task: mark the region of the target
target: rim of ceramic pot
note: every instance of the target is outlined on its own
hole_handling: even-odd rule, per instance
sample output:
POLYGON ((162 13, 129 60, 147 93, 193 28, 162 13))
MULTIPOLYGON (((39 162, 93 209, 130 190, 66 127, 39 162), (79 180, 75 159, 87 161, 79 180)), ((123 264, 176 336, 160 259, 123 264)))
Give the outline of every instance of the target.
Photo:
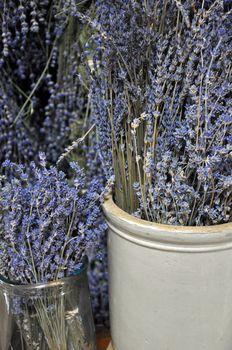
POLYGON ((206 226, 181 226, 161 224, 146 221, 135 217, 122 210, 114 202, 112 196, 108 196, 103 204, 103 210, 108 224, 112 231, 123 238, 135 244, 154 249, 179 251, 186 252, 199 252, 232 249, 232 223, 227 223, 218 225, 206 226))
POLYGON ((39 283, 27 284, 23 284, 6 279, 4 276, 0 275, 0 286, 1 286, 7 289, 11 289, 16 290, 19 292, 26 292, 45 289, 57 287, 62 287, 71 283, 79 279, 81 279, 86 272, 88 267, 88 258, 84 256, 81 267, 73 273, 73 275, 66 277, 64 277, 55 281, 43 282, 39 283))

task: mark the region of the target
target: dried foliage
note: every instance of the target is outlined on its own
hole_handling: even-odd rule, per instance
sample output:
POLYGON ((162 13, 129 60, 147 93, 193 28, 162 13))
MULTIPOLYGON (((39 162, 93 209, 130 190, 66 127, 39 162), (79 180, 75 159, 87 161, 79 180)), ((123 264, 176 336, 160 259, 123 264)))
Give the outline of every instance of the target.
POLYGON ((108 1, 96 0, 97 23, 93 23, 98 34, 94 35, 96 50, 93 58, 94 68, 91 75, 91 88, 92 116, 98 128, 98 153, 108 177, 113 170, 115 177, 115 199, 117 204, 126 211, 147 220, 162 223, 178 225, 207 225, 224 223, 232 220, 232 89, 232 22, 231 1, 208 1, 148 0, 108 1))

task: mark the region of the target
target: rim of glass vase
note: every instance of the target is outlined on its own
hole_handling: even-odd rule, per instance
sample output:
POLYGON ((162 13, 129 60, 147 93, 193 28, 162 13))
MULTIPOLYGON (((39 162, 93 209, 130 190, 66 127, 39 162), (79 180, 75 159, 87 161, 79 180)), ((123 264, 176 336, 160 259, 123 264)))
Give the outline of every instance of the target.
POLYGON ((0 286, 3 286, 7 288, 16 289, 19 291, 21 291, 25 292, 31 290, 48 288, 57 287, 61 287, 65 285, 70 283, 70 281, 78 279, 81 279, 84 274, 87 270, 89 262, 87 256, 85 256, 82 262, 82 266, 71 275, 63 278, 52 281, 35 283, 29 284, 25 284, 10 280, 1 275, 0 276, 0 286))

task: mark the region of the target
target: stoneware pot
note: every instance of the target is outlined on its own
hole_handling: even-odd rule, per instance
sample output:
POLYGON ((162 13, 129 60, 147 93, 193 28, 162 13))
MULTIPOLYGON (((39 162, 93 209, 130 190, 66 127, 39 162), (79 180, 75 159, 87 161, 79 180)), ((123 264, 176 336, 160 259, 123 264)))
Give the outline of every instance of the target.
POLYGON ((109 226, 108 245, 111 331, 114 350, 232 350, 232 224, 226 224, 203 227, 187 227, 163 225, 148 222, 129 215, 114 204, 113 200, 109 197, 104 204, 104 213, 109 226))

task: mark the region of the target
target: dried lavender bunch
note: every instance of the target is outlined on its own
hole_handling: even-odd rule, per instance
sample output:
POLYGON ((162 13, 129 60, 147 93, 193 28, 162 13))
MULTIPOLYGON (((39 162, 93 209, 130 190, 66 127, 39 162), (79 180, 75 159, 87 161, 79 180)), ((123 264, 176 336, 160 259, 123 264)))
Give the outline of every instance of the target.
POLYGON ((97 241, 100 234, 106 227, 99 222, 101 193, 99 195, 99 187, 95 178, 87 187, 82 169, 74 161, 70 165, 76 175, 71 186, 65 174, 54 167, 47 167, 44 155, 40 153, 40 165, 36 166, 32 161, 27 169, 24 165, 19 165, 6 161, 3 166, 11 170, 11 175, 4 183, 1 190, 0 212, 1 216, 1 233, 0 244, 2 248, 0 252, 0 261, 4 261, 4 266, 1 266, 1 274, 11 280, 27 283, 47 282, 70 275, 80 267, 82 259, 97 241))
MULTIPOLYGON (((43 0, 27 1, 23 0, 9 1, 0 0, 0 71, 1 75, 0 92, 0 165, 7 159, 16 162, 29 163, 32 159, 37 163, 39 149, 44 151, 48 162, 54 164, 59 156, 70 143, 70 139, 75 140, 83 136, 89 128, 88 119, 89 108, 86 87, 81 84, 79 80, 80 60, 83 48, 86 42, 85 26, 82 25, 76 16, 77 11, 84 14, 91 4, 91 1, 65 1, 52 1, 43 0)), ((100 265, 100 259, 95 262, 97 248, 90 257, 92 267, 97 265, 97 269, 93 273, 91 293, 95 296, 93 304, 96 318, 102 320, 105 309, 100 306, 107 304, 103 300, 101 283, 105 285, 103 274, 100 265)), ((86 171, 89 179, 95 177, 99 162, 89 149, 89 145, 83 145, 78 151, 76 158, 81 165, 85 165, 85 157, 89 157, 86 171), (87 170, 91 165, 91 171, 87 170)), ((101 237, 98 242, 103 248, 101 241, 105 241, 105 224, 101 219, 101 237)), ((0 174, 7 169, 0 166, 0 174)))
POLYGON ((101 258, 96 257, 96 254, 93 254, 93 259, 90 259, 90 268, 88 276, 89 278, 89 283, 93 312, 96 325, 105 327, 109 328, 109 305, 108 282, 108 265, 107 248, 106 239, 107 235, 106 228, 99 240, 99 242, 101 253, 101 258))
MULTIPOLYGON (((10 79, 3 75, 2 74, 0 85, 0 146, 1 150, 0 155, 0 164, 2 164, 5 159, 10 159, 13 161, 19 161, 24 163, 28 162, 33 159, 38 148, 38 139, 34 136, 36 135, 35 130, 26 120, 24 121, 20 120, 14 125, 14 119, 16 114, 18 110, 17 99, 11 85, 8 80, 10 79)), ((3 168, 0 168, 0 174, 3 170, 3 168)))
MULTIPOLYGON (((10 127, 4 129, 5 138, 1 141, 3 145, 13 142, 11 130, 25 123, 32 133, 26 131, 17 136, 16 142, 23 143, 24 137, 32 140, 31 152, 35 160, 39 148, 47 153, 47 159, 54 164, 69 141, 72 125, 77 123, 81 123, 86 107, 85 93, 78 82, 78 73, 81 50, 81 37, 83 28, 74 17, 76 9, 84 12, 89 5, 85 2, 60 1, 56 0, 52 2, 47 0, 39 1, 5 1, 0 1, 0 72, 3 77, 1 90, 4 90, 4 99, 12 102, 15 107, 10 109, 12 116, 7 122, 10 127), (39 140, 39 145, 34 140, 39 140)), ((18 151, 16 147, 3 158, 20 161, 28 160, 23 148, 18 151)), ((5 119, 4 114, 0 112, 0 120, 5 119)))
MULTIPOLYGON (((109 308, 108 285, 108 267, 106 243, 107 234, 106 230, 108 228, 105 222, 103 215, 99 218, 99 225, 101 225, 101 231, 98 237, 98 243, 91 251, 89 255, 89 272, 88 270, 89 284, 95 323, 99 326, 109 327, 109 308)), ((86 173, 88 178, 97 177, 98 183, 101 187, 103 192, 110 192, 114 181, 112 177, 108 182, 105 177, 99 160, 96 156, 96 140, 95 125, 92 125, 82 138, 78 139, 69 146, 61 156, 58 161, 58 166, 64 165, 68 158, 70 158, 74 155, 77 148, 81 147, 87 159, 86 173), (108 186, 104 186, 106 182, 108 186)))
POLYGON ((44 150, 49 156, 49 160, 53 163, 57 161, 59 156, 70 142, 70 141, 82 136, 86 127, 86 116, 88 113, 88 101, 86 89, 79 81, 79 73, 81 62, 82 42, 85 30, 75 17, 73 8, 66 8, 68 21, 65 31, 59 42, 59 47, 57 67, 57 72, 55 77, 50 74, 47 75, 49 96, 48 102, 45 108, 45 118, 41 130, 41 134, 44 140, 44 150))
POLYGON ((200 1, 132 0, 115 2, 98 0, 96 4, 98 31, 94 36, 97 47, 94 57, 94 70, 91 83, 92 116, 99 129, 98 153, 108 171, 113 167, 116 179, 115 194, 116 203, 125 210, 147 220, 162 223, 180 225, 207 225, 224 223, 232 220, 232 137, 232 94, 231 90, 232 72, 231 66, 232 44, 232 14, 230 1, 200 1))

